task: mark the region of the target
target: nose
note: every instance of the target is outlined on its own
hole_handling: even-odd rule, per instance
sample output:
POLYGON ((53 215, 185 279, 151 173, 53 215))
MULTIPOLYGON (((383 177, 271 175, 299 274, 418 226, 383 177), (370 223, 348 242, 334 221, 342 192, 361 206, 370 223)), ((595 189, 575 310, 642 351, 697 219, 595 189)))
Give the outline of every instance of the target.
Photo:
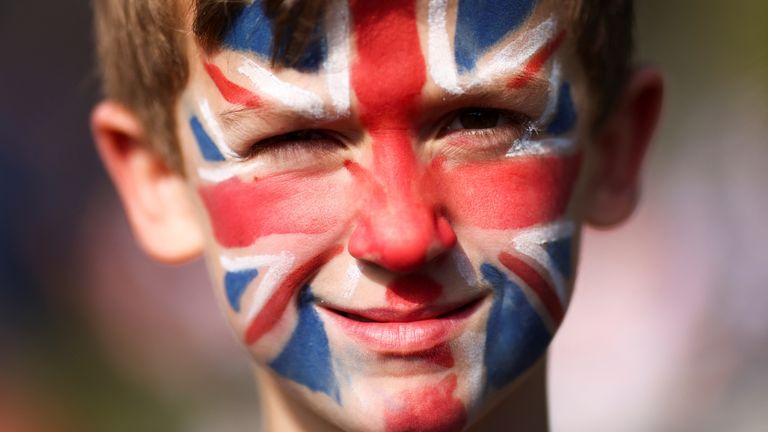
POLYGON ((394 272, 411 272, 455 246, 456 236, 447 220, 428 207, 414 203, 407 207, 398 203, 391 203, 383 208, 378 209, 360 220, 350 239, 348 248, 351 255, 358 259, 370 262, 394 272))
POLYGON ((421 175, 415 156, 410 146, 410 140, 391 139, 387 140, 379 137, 378 149, 388 154, 375 156, 373 170, 369 173, 361 167, 348 165, 349 171, 363 183, 366 198, 362 203, 363 208, 350 238, 348 248, 350 254, 356 258, 399 273, 411 272, 454 247, 456 243, 456 236, 447 218, 439 211, 434 199, 434 192, 427 183, 427 176, 421 175), (403 141, 409 142, 407 146, 403 146, 403 141))

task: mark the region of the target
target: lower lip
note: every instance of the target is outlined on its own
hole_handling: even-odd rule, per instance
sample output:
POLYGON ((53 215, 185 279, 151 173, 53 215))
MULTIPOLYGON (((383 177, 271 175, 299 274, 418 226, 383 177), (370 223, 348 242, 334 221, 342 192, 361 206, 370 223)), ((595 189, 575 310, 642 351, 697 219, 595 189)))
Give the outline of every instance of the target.
POLYGON ((478 308, 482 302, 478 300, 450 314, 437 318, 406 322, 363 322, 348 318, 335 312, 326 309, 322 311, 347 334, 353 339, 376 352, 398 354, 412 354, 428 350, 451 340, 457 332, 461 330, 468 319, 478 308))

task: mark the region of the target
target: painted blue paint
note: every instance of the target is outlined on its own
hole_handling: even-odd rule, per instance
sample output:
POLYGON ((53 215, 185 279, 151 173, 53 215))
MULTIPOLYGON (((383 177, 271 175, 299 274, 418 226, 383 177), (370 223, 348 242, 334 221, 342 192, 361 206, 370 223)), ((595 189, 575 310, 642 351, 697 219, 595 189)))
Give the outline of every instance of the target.
POLYGON ((460 72, 465 72, 473 69, 478 59, 490 48, 526 21, 536 6, 537 0, 459 0, 458 7, 455 37, 455 57, 460 72))
POLYGON ((537 312, 530 304, 518 285, 509 279, 506 274, 486 262, 480 269, 483 276, 493 287, 495 296, 487 324, 484 362, 487 374, 486 392, 499 389, 511 383, 536 362, 545 352, 552 338, 537 312))
POLYGON ((571 131, 575 128, 577 121, 577 115, 572 97, 571 87, 568 82, 564 82, 560 88, 557 107, 555 115, 547 129, 547 133, 553 135, 562 135, 571 131))
POLYGON ((271 51, 272 39, 272 29, 270 19, 265 15, 260 1, 256 0, 250 5, 242 9, 233 21, 230 27, 225 34, 223 41, 223 45, 228 48, 239 51, 250 51, 268 59, 271 51))
POLYGON ((313 298, 307 285, 302 290, 299 300, 298 310, 299 318, 296 328, 284 349, 269 365, 274 371, 280 375, 305 386, 311 390, 324 393, 328 395, 338 402, 340 401, 338 386, 333 370, 328 340, 323 323, 313 306, 313 298))
POLYGON ((235 312, 240 312, 241 308, 241 298, 247 287, 258 275, 258 271, 255 269, 247 270, 235 272, 228 272, 225 276, 225 283, 224 283, 228 301, 230 305, 235 312))
POLYGON ((225 159, 223 155, 210 137, 197 117, 193 116, 190 120, 190 126, 198 144, 198 146, 205 160, 210 161, 224 161, 225 159))
POLYGON ((564 276, 567 280, 571 275, 573 270, 572 253, 572 247, 573 243, 572 238, 568 237, 559 240, 547 243, 544 247, 551 258, 555 266, 562 276, 564 276))
MULTIPOLYGON (((223 39, 223 45, 227 48, 238 51, 247 51, 255 53, 265 59, 270 59, 273 41, 272 24, 270 18, 265 15, 260 1, 256 0, 250 5, 242 9, 232 22, 223 39)), ((326 57, 327 51, 322 22, 318 22, 310 42, 295 66, 300 71, 315 72, 319 69, 326 57)), ((290 34, 290 28, 286 31, 290 34)))

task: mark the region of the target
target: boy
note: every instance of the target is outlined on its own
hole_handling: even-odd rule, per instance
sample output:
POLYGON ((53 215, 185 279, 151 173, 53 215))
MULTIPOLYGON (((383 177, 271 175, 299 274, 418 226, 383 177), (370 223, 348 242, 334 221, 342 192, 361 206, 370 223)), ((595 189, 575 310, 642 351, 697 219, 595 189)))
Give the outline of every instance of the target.
POLYGON ((179 262, 205 254, 223 312, 254 358, 264 405, 265 430, 546 430, 544 364, 546 348, 563 319, 574 277, 580 224, 608 226, 626 219, 637 201, 640 165, 660 110, 663 82, 653 69, 630 69, 632 6, 630 1, 478 0, 312 0, 236 2, 205 0, 100 0, 95 3, 99 51, 108 99, 95 109, 92 122, 99 152, 120 193, 136 236, 148 254, 164 262, 179 262))

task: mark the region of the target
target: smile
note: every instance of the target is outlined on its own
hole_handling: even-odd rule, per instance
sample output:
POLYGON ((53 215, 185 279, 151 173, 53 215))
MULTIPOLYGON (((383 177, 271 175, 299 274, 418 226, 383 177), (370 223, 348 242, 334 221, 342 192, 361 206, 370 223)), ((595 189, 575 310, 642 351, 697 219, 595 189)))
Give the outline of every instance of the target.
POLYGON ((400 310, 384 308, 371 309, 360 311, 350 311, 324 305, 317 308, 326 319, 326 322, 332 322, 352 339, 377 353, 406 355, 426 351, 452 340, 465 326, 470 317, 479 309, 481 304, 491 296, 487 294, 461 303, 439 307, 428 307, 411 310, 400 310))

